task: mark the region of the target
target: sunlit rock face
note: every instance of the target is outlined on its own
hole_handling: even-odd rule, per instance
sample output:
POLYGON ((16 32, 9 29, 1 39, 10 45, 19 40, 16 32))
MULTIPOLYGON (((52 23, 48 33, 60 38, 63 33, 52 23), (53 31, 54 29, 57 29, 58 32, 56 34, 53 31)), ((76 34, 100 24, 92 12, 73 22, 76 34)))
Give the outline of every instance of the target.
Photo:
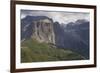
POLYGON ((40 19, 32 22, 33 26, 33 31, 32 38, 38 40, 40 42, 51 43, 55 44, 55 37, 53 27, 53 21, 50 19, 44 18, 46 19, 40 19))

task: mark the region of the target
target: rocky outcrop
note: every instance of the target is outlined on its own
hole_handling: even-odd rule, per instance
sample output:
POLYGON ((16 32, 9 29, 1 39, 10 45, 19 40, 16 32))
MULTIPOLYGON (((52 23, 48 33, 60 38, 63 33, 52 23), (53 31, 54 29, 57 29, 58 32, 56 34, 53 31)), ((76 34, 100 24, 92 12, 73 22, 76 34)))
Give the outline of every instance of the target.
POLYGON ((22 19, 21 27, 22 25, 21 29, 21 33, 22 31, 21 36, 21 40, 29 38, 32 38, 40 42, 50 43, 55 44, 55 36, 53 26, 53 20, 45 16, 27 16, 26 18, 22 19))
POLYGON ((53 28, 53 21, 49 19, 39 19, 41 20, 33 21, 32 24, 34 26, 33 29, 33 33, 32 38, 38 40, 40 42, 51 43, 55 44, 55 36, 53 28))

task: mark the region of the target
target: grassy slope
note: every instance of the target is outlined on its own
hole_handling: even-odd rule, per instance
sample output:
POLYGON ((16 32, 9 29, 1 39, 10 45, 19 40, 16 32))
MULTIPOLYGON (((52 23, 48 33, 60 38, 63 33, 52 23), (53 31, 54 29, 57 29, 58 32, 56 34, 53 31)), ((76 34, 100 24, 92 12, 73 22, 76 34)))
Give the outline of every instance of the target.
POLYGON ((23 41, 21 44, 21 62, 35 62, 50 61, 57 61, 61 60, 59 61, 68 60, 79 60, 83 59, 83 57, 69 50, 67 50, 56 48, 51 48, 48 44, 44 43, 39 43, 35 40, 31 39, 30 39, 23 41))

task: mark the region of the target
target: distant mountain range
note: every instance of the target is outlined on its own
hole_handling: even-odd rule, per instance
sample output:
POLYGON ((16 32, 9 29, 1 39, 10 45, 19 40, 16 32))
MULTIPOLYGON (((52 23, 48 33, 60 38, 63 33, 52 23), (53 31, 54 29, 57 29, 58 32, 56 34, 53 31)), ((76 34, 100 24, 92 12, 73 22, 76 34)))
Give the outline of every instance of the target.
POLYGON ((60 26, 61 25, 57 22, 54 23, 54 27, 55 33, 56 37, 55 35, 56 39, 56 45, 60 48, 66 48, 64 49, 68 48, 75 52, 77 52, 83 56, 87 59, 89 59, 89 22, 85 20, 78 20, 75 22, 71 22, 67 24, 66 23, 66 27, 64 24, 64 27, 60 26))
POLYGON ((64 28, 60 23, 59 25, 59 21, 57 22, 53 22, 53 20, 48 17, 44 16, 27 16, 23 19, 21 19, 21 41, 23 41, 27 39, 32 38, 34 31, 33 31, 35 27, 33 23, 34 22, 40 20, 41 20, 43 27, 42 26, 40 27, 39 25, 38 40, 42 39, 40 40, 46 40, 43 42, 48 41, 49 43, 53 43, 56 47, 66 49, 66 48, 78 53, 85 57, 87 59, 89 59, 89 21, 82 19, 76 20, 78 21, 67 23, 69 24, 64 24, 64 28), (44 25, 44 24, 48 23, 49 21, 49 25, 48 26, 44 25), (48 31, 42 32, 40 32, 44 30, 43 29, 48 31), (44 20, 44 19, 46 19, 45 23, 44 20), (51 32, 48 34, 46 33, 51 32), (51 28, 46 28, 49 27, 51 28))

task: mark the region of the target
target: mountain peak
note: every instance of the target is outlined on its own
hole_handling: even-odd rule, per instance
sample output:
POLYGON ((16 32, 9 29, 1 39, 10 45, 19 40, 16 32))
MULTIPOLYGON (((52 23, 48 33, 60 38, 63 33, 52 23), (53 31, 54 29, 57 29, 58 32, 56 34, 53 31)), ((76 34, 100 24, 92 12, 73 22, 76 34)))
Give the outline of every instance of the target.
POLYGON ((37 20, 44 19, 48 19, 52 20, 46 16, 31 16, 29 15, 24 18, 23 19, 28 20, 32 21, 30 20, 37 20))
POLYGON ((74 23, 79 24, 84 23, 89 21, 85 19, 78 19, 80 20, 75 20, 77 21, 74 23))

